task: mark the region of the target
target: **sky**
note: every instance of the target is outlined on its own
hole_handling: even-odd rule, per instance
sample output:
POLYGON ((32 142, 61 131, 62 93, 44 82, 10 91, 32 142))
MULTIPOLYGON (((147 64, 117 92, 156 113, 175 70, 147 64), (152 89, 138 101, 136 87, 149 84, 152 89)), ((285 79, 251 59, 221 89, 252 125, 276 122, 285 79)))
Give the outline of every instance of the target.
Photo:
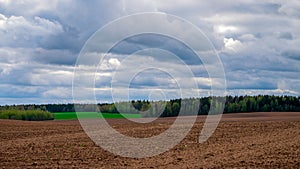
MULTIPOLYGON (((230 0, 218 1, 192 0, 178 1, 166 0, 162 1, 156 0, 104 0, 94 1, 72 0, 0 0, 0 105, 13 104, 69 103, 73 102, 72 93, 72 84, 74 68, 79 54, 87 40, 99 29, 112 21, 125 16, 143 12, 159 12, 174 15, 182 18, 197 26, 210 40, 221 60, 224 67, 228 95, 256 95, 260 94, 289 95, 300 95, 300 0, 267 0, 263 1, 251 0, 230 0)), ((104 60, 100 66, 101 75, 96 78, 96 89, 99 102, 112 102, 110 86, 115 72, 124 70, 124 63, 132 52, 136 52, 127 63, 128 65, 145 63, 150 57, 156 64, 163 63, 173 69, 181 70, 180 63, 172 60, 168 54, 161 51, 151 52, 144 50, 137 53, 138 49, 163 47, 164 50, 171 51, 187 64, 192 69, 199 88, 200 96, 206 96, 210 94, 211 81, 201 61, 195 62, 193 54, 181 43, 171 38, 147 35, 131 37, 121 42, 111 51, 111 55, 104 60)), ((167 99, 179 97, 178 91, 179 87, 175 80, 166 72, 155 70, 145 70, 135 75, 129 85, 131 99, 167 99)), ((192 81, 192 77, 181 75, 187 81, 192 81)), ((117 91, 122 93, 121 82, 117 91)), ((146 19, 143 23, 134 23, 142 25, 148 23, 146 19)))

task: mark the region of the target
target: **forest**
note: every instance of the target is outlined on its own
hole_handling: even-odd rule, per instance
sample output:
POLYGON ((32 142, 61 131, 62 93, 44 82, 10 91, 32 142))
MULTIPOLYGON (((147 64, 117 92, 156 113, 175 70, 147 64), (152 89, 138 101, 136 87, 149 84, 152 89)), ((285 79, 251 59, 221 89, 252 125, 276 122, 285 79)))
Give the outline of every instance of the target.
POLYGON ((41 110, 54 113, 57 112, 73 112, 77 111, 88 112, 115 113, 128 113, 135 114, 140 113, 144 117, 149 117, 156 116, 165 117, 178 116, 180 111, 182 115, 191 115, 195 114, 202 115, 207 115, 211 107, 216 113, 218 113, 224 109, 224 113, 253 112, 300 112, 300 97, 290 96, 259 95, 255 96, 226 96, 225 98, 217 97, 190 98, 184 99, 176 99, 168 101, 159 101, 137 100, 128 102, 96 104, 98 105, 90 104, 79 104, 75 105, 70 103, 68 104, 44 104, 38 105, 34 104, 28 105, 8 105, 0 106, 0 110, 7 110, 11 109, 24 110, 41 110), (218 100, 226 99, 224 108, 218 100), (212 107, 211 106, 212 100, 217 100, 212 107))

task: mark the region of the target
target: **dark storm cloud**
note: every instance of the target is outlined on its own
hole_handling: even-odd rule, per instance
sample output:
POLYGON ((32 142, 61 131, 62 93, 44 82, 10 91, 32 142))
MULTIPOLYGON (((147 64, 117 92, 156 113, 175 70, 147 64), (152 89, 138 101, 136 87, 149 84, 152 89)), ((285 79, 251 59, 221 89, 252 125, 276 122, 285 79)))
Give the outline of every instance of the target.
POLYGON ((292 50, 286 50, 281 53, 282 56, 288 58, 293 59, 299 61, 300 61, 300 50, 294 49, 290 49, 292 50))
MULTIPOLYGON (((202 64, 202 63, 198 56, 194 53, 192 49, 187 46, 182 42, 171 37, 163 36, 165 35, 151 34, 144 34, 142 35, 138 35, 131 37, 128 38, 122 41, 116 45, 109 51, 112 53, 123 54, 130 55, 128 54, 133 54, 138 51, 141 50, 151 48, 156 48, 164 50, 171 52, 178 57, 187 64, 189 65, 198 64, 202 64)), ((161 56, 151 56, 160 61, 164 61, 165 57, 161 56)))

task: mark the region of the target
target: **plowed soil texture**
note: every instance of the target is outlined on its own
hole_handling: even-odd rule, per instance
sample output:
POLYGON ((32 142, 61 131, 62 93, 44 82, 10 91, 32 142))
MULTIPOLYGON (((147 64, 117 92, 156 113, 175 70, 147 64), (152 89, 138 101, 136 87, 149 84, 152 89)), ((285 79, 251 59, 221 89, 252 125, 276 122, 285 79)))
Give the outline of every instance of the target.
MULTIPOLYGON (((224 114, 217 128, 211 137, 203 143, 198 142, 199 136, 205 120, 207 116, 198 116, 195 124, 186 137, 178 144, 170 150, 156 156, 144 158, 136 158, 122 157, 105 150, 93 142, 84 131, 78 120, 32 122, 28 121, 0 120, 0 167, 3 168, 173 168, 281 168, 300 168, 300 112, 260 112, 258 113, 246 113, 224 114)), ((128 136, 140 138, 151 137, 166 131, 173 123, 176 118, 160 118, 150 123, 142 124, 135 123, 125 119, 106 119, 114 129, 123 134, 128 136)), ((181 118, 193 118, 191 117, 178 117, 181 118)))

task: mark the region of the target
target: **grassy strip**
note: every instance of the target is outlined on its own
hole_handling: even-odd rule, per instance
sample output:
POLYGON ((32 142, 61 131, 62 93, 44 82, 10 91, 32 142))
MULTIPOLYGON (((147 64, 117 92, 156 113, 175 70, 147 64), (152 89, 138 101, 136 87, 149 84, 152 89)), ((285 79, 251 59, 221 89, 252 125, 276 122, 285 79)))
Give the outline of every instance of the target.
POLYGON ((111 113, 107 113, 89 112, 77 112, 77 115, 76 112, 60 112, 58 113, 53 113, 54 115, 54 119, 57 120, 69 120, 78 119, 78 117, 81 119, 86 119, 103 118, 139 118, 142 116, 139 114, 123 114, 111 113))
POLYGON ((46 111, 38 110, 20 110, 10 109, 8 110, 0 110, 0 119, 9 119, 20 120, 35 121, 52 120, 54 119, 54 117, 52 113, 46 111))

